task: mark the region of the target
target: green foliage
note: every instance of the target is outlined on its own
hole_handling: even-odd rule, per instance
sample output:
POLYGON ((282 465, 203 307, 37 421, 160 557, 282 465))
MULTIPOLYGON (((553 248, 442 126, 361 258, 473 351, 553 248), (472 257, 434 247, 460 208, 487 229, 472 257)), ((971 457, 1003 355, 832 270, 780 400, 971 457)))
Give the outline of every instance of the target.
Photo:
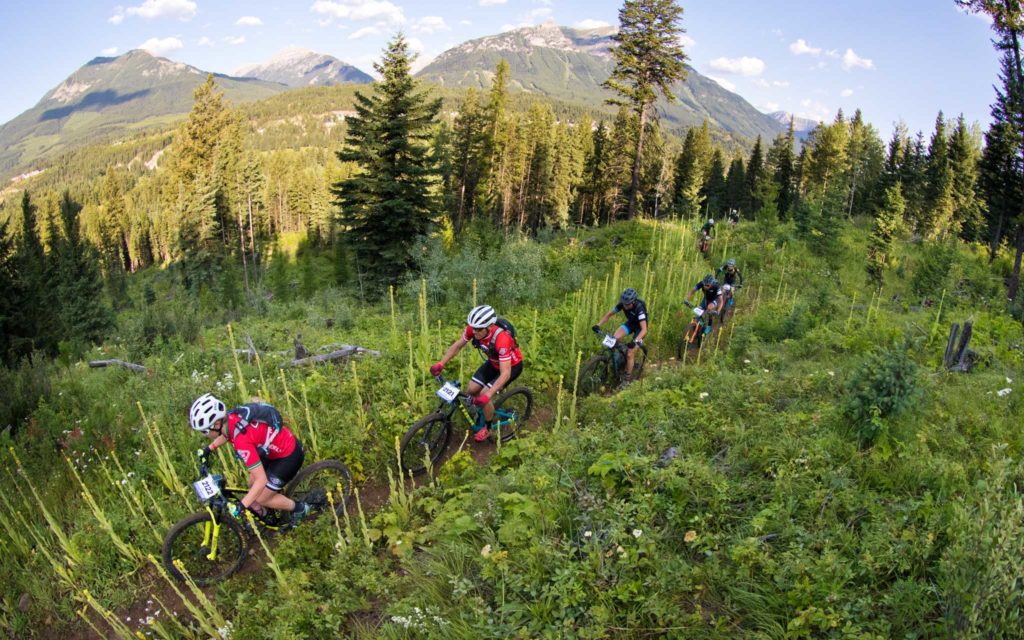
POLYGON ((876 288, 881 287, 884 281, 883 273, 885 268, 892 266, 894 261, 891 256, 892 242, 901 231, 906 206, 899 182, 886 191, 883 202, 876 215, 873 229, 869 239, 867 262, 866 268, 869 280, 876 288))
POLYGON ((887 420, 902 414, 921 394, 921 386, 918 380, 918 367, 909 354, 909 346, 893 349, 878 347, 864 360, 852 374, 846 385, 846 396, 843 406, 843 412, 853 425, 862 446, 869 446, 885 435, 887 420))

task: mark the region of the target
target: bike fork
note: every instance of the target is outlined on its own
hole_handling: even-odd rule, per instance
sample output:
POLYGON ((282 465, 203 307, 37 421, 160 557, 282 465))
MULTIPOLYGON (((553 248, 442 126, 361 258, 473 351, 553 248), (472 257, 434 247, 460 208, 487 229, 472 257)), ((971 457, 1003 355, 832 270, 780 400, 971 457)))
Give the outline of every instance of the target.
POLYGON ((216 559, 220 525, 217 521, 213 513, 211 511, 211 518, 205 523, 204 530, 204 535, 202 547, 211 549, 207 555, 207 559, 212 561, 216 559))

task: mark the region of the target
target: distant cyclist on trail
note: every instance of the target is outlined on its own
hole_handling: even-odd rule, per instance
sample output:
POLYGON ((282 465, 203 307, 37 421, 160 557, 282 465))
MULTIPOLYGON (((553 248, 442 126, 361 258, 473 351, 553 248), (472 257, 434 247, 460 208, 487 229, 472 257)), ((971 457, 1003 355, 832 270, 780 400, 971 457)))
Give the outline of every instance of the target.
POLYGON ((715 277, 723 276, 722 279, 723 284, 731 287, 742 286, 742 273, 738 270, 734 257, 727 260, 726 264, 716 270, 715 277))
POLYGON ((458 354, 463 347, 470 343, 484 354, 485 360, 473 375, 465 392, 473 398, 474 405, 483 407, 486 425, 474 433, 474 441, 483 442, 490 436, 495 410, 491 399, 520 375, 523 368, 523 359, 511 324, 499 317, 490 305, 479 305, 470 310, 467 319, 467 326, 463 334, 452 343, 440 361, 430 367, 430 375, 439 376, 447 363, 458 354))
POLYGON ((293 522, 301 521, 310 511, 310 505, 301 501, 297 502, 279 493, 298 472, 304 462, 304 451, 301 443, 283 423, 280 412, 270 404, 255 402, 246 404, 227 410, 225 404, 208 392, 194 401, 189 412, 189 421, 192 429, 210 438, 213 442, 197 452, 201 463, 206 463, 211 452, 227 443, 231 443, 236 455, 249 471, 249 490, 239 503, 233 506, 232 516, 239 517, 244 508, 260 515, 265 507, 291 513, 293 522))
MULTIPOLYGON (((689 304, 692 298, 697 291, 703 292, 703 298, 699 306, 713 316, 718 314, 721 300, 721 286, 718 280, 711 274, 707 274, 704 278, 693 287, 685 299, 686 303, 689 304)), ((707 326, 710 331, 712 324, 712 318, 709 316, 707 326)))
POLYGON ((707 250, 707 245, 710 240, 717 235, 715 229, 715 223, 713 218, 708 218, 707 222, 701 227, 700 234, 699 245, 702 253, 707 250))
POLYGON ((598 321, 592 328, 596 331, 601 331, 600 327, 605 323, 615 314, 621 311, 626 315, 626 321, 616 329, 613 335, 618 341, 627 335, 632 336, 627 346, 626 374, 623 383, 628 384, 632 379, 636 349, 643 344, 643 340, 648 331, 648 317, 645 302, 638 297, 637 291, 633 288, 626 288, 621 295, 619 302, 598 321))

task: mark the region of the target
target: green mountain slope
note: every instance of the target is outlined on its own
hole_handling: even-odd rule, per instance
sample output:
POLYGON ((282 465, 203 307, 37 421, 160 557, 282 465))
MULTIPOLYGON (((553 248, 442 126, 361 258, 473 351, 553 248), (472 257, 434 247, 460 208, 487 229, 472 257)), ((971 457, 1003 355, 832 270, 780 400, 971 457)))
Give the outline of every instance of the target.
MULTIPOLYGON (((0 127, 0 175, 9 175, 68 147, 155 126, 162 126, 188 113, 192 105, 192 91, 205 80, 206 72, 184 64, 153 56, 143 50, 133 50, 115 58, 96 58, 89 62, 44 96, 36 106, 0 127)), ((284 85, 248 78, 237 78, 216 74, 218 85, 231 102, 238 103, 261 99, 287 89, 284 85)))
MULTIPOLYGON (((499 59, 509 62, 513 89, 599 106, 613 94, 600 86, 615 67, 609 52, 611 28, 578 30, 548 23, 535 27, 530 27, 469 41, 443 53, 418 73, 418 77, 446 86, 488 87, 499 59)), ((740 96, 725 89, 688 66, 688 79, 673 88, 678 101, 672 105, 662 101, 657 105, 663 121, 669 126, 689 127, 701 124, 706 117, 714 126, 736 135, 752 139, 758 135, 774 137, 783 127, 769 115, 761 113, 740 96)))

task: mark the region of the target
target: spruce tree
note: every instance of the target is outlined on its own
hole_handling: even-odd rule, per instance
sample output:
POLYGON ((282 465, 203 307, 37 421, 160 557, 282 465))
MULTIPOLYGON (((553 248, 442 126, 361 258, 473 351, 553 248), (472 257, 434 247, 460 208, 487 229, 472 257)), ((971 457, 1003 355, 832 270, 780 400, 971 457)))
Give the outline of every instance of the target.
POLYGON ((104 285, 100 269, 100 258, 95 249, 82 240, 79 217, 82 208, 65 190, 60 202, 60 212, 62 235, 54 250, 54 277, 51 285, 61 304, 56 308, 58 325, 64 340, 78 340, 86 342, 99 342, 113 325, 113 315, 103 295, 104 285))
POLYGON ((708 218, 720 217, 720 213, 724 205, 726 184, 724 158, 721 149, 716 147, 713 154, 710 165, 705 175, 704 183, 701 192, 701 197, 704 213, 703 217, 708 218))
POLYGON ((868 242, 868 252, 866 269, 869 281, 876 289, 884 284, 884 269, 891 265, 892 242, 902 227, 905 213, 905 202, 902 195, 901 186, 898 182, 886 190, 883 200, 876 214, 874 224, 868 242))
POLYGON ((0 291, 5 292, 0 297, 0 363, 9 361, 11 350, 11 342, 16 330, 16 315, 22 299, 22 293, 19 289, 15 261, 15 246, 12 238, 8 233, 8 221, 0 221, 0 291))
POLYGON ((791 118, 786 133, 776 137, 768 153, 768 163, 772 170, 772 178, 775 184, 777 193, 777 209, 780 220, 788 220, 796 199, 796 161, 794 149, 795 138, 793 118, 791 118))
POLYGON ((616 64, 611 75, 603 84, 621 97, 608 101, 614 104, 627 105, 632 109, 638 121, 630 184, 627 217, 632 219, 637 213, 643 147, 648 119, 655 116, 653 107, 658 91, 670 102, 676 100, 670 85, 686 78, 685 55, 679 40, 684 31, 679 25, 683 11, 674 0, 626 0, 619 12, 619 31, 611 37, 618 45, 610 50, 616 64))
POLYGON ((691 217, 697 214, 700 208, 700 192, 712 153, 709 124, 706 118, 701 128, 691 128, 687 131, 682 150, 676 161, 672 197, 672 205, 676 214, 685 217, 691 217))
POLYGON ((927 237, 932 238, 945 236, 949 232, 953 217, 953 177, 949 161, 948 143, 944 118, 940 110, 936 120, 935 130, 932 136, 926 161, 925 176, 925 198, 921 216, 918 221, 918 230, 927 237))
POLYGON ((733 210, 743 210, 748 197, 747 187, 748 188, 747 175, 742 158, 736 157, 731 161, 726 180, 724 192, 724 198, 722 210, 726 212, 733 210))
POLYGON ((750 218, 761 206, 756 197, 760 187, 760 183, 765 179, 766 169, 760 134, 757 138, 749 160, 746 166, 745 183, 745 192, 737 208, 743 216, 750 218))
POLYGON ((11 337, 11 346, 17 356, 27 354, 36 349, 50 350, 55 346, 49 338, 47 327, 53 327, 46 322, 51 309, 52 292, 47 283, 48 265, 38 232, 36 208, 26 190, 22 195, 21 206, 21 232, 15 258, 17 286, 19 304, 14 317, 15 330, 11 337))
POLYGON ((971 135, 963 115, 960 114, 953 129, 949 145, 949 160, 953 181, 953 226, 959 229, 961 237, 969 241, 977 240, 983 236, 981 207, 977 195, 979 149, 971 135))
POLYGON ((454 164, 453 197, 452 208, 449 212, 457 234, 466 222, 472 220, 476 215, 478 200, 478 188, 487 171, 487 164, 490 154, 490 143, 492 127, 487 118, 487 110, 479 104, 477 91, 473 88, 469 88, 459 113, 454 120, 451 158, 454 164))
POLYGON ((348 119, 346 145, 337 155, 342 162, 355 162, 360 168, 352 177, 337 182, 334 187, 342 222, 361 269, 372 283, 378 285, 397 283, 412 264, 411 249, 416 240, 427 232, 435 210, 429 190, 432 175, 427 146, 434 120, 440 109, 440 99, 432 99, 418 90, 409 70, 413 60, 405 37, 400 32, 386 47, 382 62, 373 66, 383 79, 374 86, 374 93, 368 96, 356 91, 355 117, 348 119))

